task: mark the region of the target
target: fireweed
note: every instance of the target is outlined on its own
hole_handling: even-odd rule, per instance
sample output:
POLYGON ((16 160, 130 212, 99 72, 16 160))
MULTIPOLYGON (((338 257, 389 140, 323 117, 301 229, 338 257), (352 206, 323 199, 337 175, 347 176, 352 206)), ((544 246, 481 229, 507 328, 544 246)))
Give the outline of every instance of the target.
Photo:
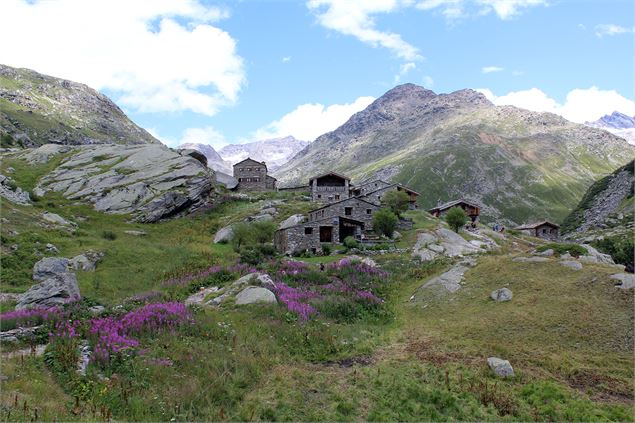
POLYGON ((382 304, 383 300, 378 294, 386 284, 389 277, 389 273, 380 269, 355 261, 344 259, 338 262, 331 264, 323 271, 319 271, 315 268, 305 263, 292 261, 283 262, 277 265, 272 265, 271 273, 276 276, 276 285, 274 291, 279 301, 301 321, 305 321, 325 310, 325 315, 337 318, 338 310, 347 310, 349 316, 351 310, 356 310, 356 314, 379 310, 378 306, 382 304))
POLYGON ((202 271, 188 274, 179 277, 166 280, 162 283, 162 287, 184 287, 189 285, 193 282, 199 280, 217 275, 221 273, 244 275, 255 272, 256 270, 253 266, 242 264, 234 264, 236 265, 226 266, 214 265, 202 271))
POLYGON ((45 322, 60 320, 63 316, 62 308, 58 307, 52 307, 48 308, 36 308, 12 311, 7 312, 0 314, 0 330, 10 330, 16 328, 37 326, 45 322))

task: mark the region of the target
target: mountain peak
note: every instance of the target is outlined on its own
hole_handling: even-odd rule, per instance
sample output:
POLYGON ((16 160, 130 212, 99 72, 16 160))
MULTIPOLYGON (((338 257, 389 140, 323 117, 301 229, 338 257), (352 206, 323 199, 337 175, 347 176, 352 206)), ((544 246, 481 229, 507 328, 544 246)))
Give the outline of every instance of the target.
POLYGON ((609 115, 605 115, 599 119, 595 121, 591 122, 584 123, 589 126, 605 129, 628 129, 635 128, 635 116, 632 117, 617 111, 615 111, 609 115))

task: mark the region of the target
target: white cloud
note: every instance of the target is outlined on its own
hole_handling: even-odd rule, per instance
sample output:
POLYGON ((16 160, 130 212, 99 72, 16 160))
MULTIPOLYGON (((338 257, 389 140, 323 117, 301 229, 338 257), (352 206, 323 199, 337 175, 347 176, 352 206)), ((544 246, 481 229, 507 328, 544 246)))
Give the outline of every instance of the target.
POLYGON ((145 128, 149 132, 163 143, 170 147, 176 147, 182 144, 189 143, 194 143, 207 144, 213 147, 217 151, 221 148, 229 143, 221 133, 211 126, 205 127, 194 127, 185 129, 179 139, 161 136, 155 128, 145 128))
POLYGON ((467 17, 471 15, 480 16, 493 12, 501 19, 505 20, 510 19, 519 15, 523 9, 540 5, 547 5, 547 0, 422 0, 417 3, 416 8, 423 10, 440 10, 443 15, 449 20, 454 20, 467 17))
POLYGON ((504 68, 496 66, 487 66, 481 68, 481 72, 485 74, 491 73, 500 72, 504 70, 504 68))
POLYGON ((400 66, 399 72, 394 78, 394 84, 397 84, 401 82, 402 78, 406 76, 410 71, 415 69, 416 68, 416 64, 412 62, 408 62, 401 65, 400 66))
POLYGON ((40 72, 88 84, 94 88, 113 92, 122 105, 147 112, 191 110, 206 115, 214 115, 219 107, 235 102, 245 79, 243 60, 236 52, 236 41, 226 32, 211 24, 228 16, 226 9, 204 5, 197 0, 172 1, 168 0, 101 0, 95 1, 73 0, 44 1, 2 0, 2 24, 0 28, 0 39, 12 41, 3 43, 0 53, 0 62, 8 65, 31 68, 40 72))
POLYGON ((635 33, 635 27, 629 28, 624 27, 619 25, 611 24, 603 24, 595 26, 595 33, 598 37, 619 35, 620 34, 635 33))
POLYGON ((434 81, 432 77, 427 75, 423 77, 422 82, 423 86, 428 89, 432 88, 434 85, 434 81))
POLYGON ((282 62, 285 63, 290 62, 291 60, 291 56, 286 56, 282 58, 282 62))
POLYGON ((614 111, 618 111, 630 115, 635 115, 635 102, 624 97, 614 90, 601 90, 594 86, 587 89, 573 89, 567 95, 564 104, 560 104, 541 90, 537 88, 509 93, 502 96, 497 96, 488 89, 477 89, 496 105, 511 105, 530 110, 541 112, 548 112, 558 114, 571 121, 581 123, 595 120, 614 111))
MULTIPOLYGON (((402 4, 399 0, 308 0, 307 5, 310 10, 315 13, 318 21, 322 26, 346 35, 351 35, 363 42, 375 47, 387 48, 395 53, 397 57, 407 61, 414 61, 423 60, 417 48, 403 40, 399 34, 387 31, 381 31, 377 29, 373 15, 392 12, 396 11, 402 4)), ((402 2, 405 6, 408 2, 402 2)))
POLYGON ((372 97, 358 97, 354 102, 346 104, 337 104, 326 106, 318 103, 314 104, 303 104, 281 118, 256 131, 253 137, 255 139, 262 139, 286 136, 291 135, 298 139, 303 140, 312 141, 323 134, 334 130, 346 122, 353 114, 362 110, 368 106, 375 99, 372 97))

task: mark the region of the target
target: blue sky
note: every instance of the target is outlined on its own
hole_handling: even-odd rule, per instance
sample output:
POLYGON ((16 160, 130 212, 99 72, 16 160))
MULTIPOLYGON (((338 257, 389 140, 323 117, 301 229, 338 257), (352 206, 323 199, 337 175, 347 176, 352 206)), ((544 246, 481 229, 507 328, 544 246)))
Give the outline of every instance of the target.
POLYGON ((465 88, 481 89, 495 104, 513 104, 535 110, 556 112, 574 121, 595 119, 616 109, 635 115, 634 70, 635 2, 627 0, 586 1, 560 0, 339 0, 210 2, 192 0, 174 1, 101 1, 59 0, 55 2, 4 0, 0 5, 0 16, 5 16, 0 35, 14 40, 10 48, 0 48, 0 62, 86 83, 109 95, 138 123, 172 146, 184 141, 206 142, 215 146, 273 136, 291 135, 309 140, 340 125, 351 115, 398 83, 412 82, 442 93, 465 88))

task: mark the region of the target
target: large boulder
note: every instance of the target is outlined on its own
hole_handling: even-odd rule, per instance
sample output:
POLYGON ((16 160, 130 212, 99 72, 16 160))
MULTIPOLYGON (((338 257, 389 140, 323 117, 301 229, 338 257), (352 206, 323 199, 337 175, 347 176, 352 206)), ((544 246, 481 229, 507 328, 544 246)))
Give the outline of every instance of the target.
POLYGON ((587 250, 587 254, 579 257, 579 260, 587 262, 596 263, 611 264, 615 264, 614 261, 610 255, 601 253, 596 249, 590 245, 586 244, 580 245, 587 250))
POLYGON ((26 293, 19 295, 16 310, 35 307, 50 307, 60 305, 76 299, 80 299, 80 292, 75 274, 70 269, 70 262, 67 258, 49 257, 41 260, 34 265, 33 274, 33 279, 39 283, 32 286, 26 293))
POLYGON ((267 289, 261 287, 249 286, 236 295, 236 305, 242 305, 258 303, 277 303, 274 293, 267 289))
POLYGON ((486 360, 490 368, 498 377, 505 378, 514 376, 514 371, 509 361, 495 357, 490 357, 486 360))
POLYGON ((93 204, 95 209, 106 213, 121 214, 133 214, 136 220, 142 222, 153 222, 179 213, 193 210, 210 202, 213 195, 215 181, 214 172, 197 159, 189 155, 182 155, 164 146, 157 144, 127 145, 103 144, 94 146, 80 146, 73 149, 72 154, 55 169, 43 177, 38 184, 38 192, 54 191, 71 200, 77 200, 93 204))
POLYGON ((57 214, 46 211, 41 214, 43 215, 42 216, 43 220, 50 224, 69 227, 73 226, 77 226, 75 224, 65 219, 57 214))
POLYGON ((417 240, 412 253, 413 258, 418 258, 423 261, 430 261, 441 255, 448 257, 461 257, 465 255, 478 254, 489 248, 493 242, 479 241, 473 243, 466 241, 463 237, 448 229, 444 228, 440 228, 432 232, 422 232, 417 234, 417 240))
POLYGON ((230 225, 222 228, 217 231, 214 238, 214 243, 225 243, 230 242, 233 237, 233 227, 234 226, 230 225))
POLYGON ((286 219, 280 224, 279 228, 282 229, 288 228, 299 224, 304 222, 305 218, 304 215, 300 214, 294 214, 286 219))

